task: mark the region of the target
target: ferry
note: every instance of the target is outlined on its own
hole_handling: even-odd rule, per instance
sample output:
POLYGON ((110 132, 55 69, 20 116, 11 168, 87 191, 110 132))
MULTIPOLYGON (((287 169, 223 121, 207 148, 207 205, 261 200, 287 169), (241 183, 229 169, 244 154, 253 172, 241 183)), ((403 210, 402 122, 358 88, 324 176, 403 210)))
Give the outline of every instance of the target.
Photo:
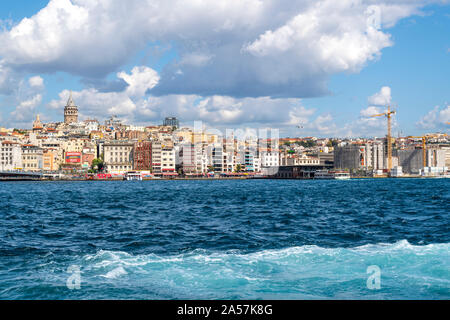
POLYGON ((143 180, 142 175, 140 172, 127 172, 124 177, 124 180, 131 181, 141 181, 143 180))
POLYGON ((320 170, 315 172, 314 179, 318 179, 318 180, 322 179, 331 180, 349 180, 350 178, 350 173, 345 171, 332 171, 324 170, 320 170))

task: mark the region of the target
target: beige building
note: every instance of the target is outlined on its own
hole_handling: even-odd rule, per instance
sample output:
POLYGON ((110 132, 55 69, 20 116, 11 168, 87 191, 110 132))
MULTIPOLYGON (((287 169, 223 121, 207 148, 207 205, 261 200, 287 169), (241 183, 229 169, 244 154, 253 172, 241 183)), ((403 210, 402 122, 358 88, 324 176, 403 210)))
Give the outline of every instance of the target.
POLYGON ((26 171, 41 171, 43 168, 43 149, 37 146, 28 144, 22 146, 22 157, 23 169, 26 171))
POLYGON ((283 157, 281 158, 282 164, 280 165, 285 166, 307 166, 320 165, 320 159, 315 157, 311 157, 304 154, 300 156, 293 156, 283 157))
POLYGON ((77 139, 73 138, 63 142, 62 147, 63 148, 65 152, 82 152, 85 146, 85 144, 90 140, 82 139, 77 139))
POLYGON ((46 171, 56 171, 59 169, 58 156, 58 151, 53 149, 48 149, 44 151, 43 156, 43 170, 46 171))
POLYGON ((442 149, 445 153, 445 167, 446 167, 450 168, 450 147, 443 147, 442 149))
POLYGON ((104 159, 105 170, 110 173, 124 173, 128 171, 132 171, 133 167, 134 159, 133 160, 134 150, 133 152, 134 145, 133 143, 123 142, 111 142, 103 145, 104 159))

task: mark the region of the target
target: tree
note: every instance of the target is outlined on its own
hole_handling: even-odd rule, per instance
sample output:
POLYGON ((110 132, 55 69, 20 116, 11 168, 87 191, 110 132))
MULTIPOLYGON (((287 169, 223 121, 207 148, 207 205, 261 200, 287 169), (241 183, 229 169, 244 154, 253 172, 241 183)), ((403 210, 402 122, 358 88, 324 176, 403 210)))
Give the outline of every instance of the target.
POLYGON ((104 164, 103 159, 99 158, 92 160, 92 169, 97 172, 102 172, 104 168, 104 164))
POLYGON ((300 144, 302 146, 305 148, 311 148, 317 146, 317 143, 316 142, 311 140, 306 140, 308 141, 301 141, 300 144))
POLYGON ((241 164, 237 164, 236 167, 236 172, 238 172, 238 173, 242 171, 242 167, 241 164))

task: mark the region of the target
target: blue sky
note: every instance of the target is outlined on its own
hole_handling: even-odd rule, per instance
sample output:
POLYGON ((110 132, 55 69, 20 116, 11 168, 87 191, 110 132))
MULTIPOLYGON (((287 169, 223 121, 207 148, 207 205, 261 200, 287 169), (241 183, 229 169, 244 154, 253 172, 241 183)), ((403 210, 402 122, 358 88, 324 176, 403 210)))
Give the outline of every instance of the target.
POLYGON ((138 0, 123 3, 111 0, 104 0, 103 7, 81 0, 19 0, 0 2, 0 17, 3 27, 0 39, 0 79, 0 127, 30 127, 32 119, 39 113, 46 121, 60 121, 69 90, 73 90, 82 118, 96 118, 101 120, 115 113, 128 122, 146 125, 161 123, 163 116, 178 116, 183 124, 188 126, 199 119, 208 126, 221 128, 279 128, 282 135, 351 136, 382 136, 385 131, 385 119, 372 119, 369 115, 383 110, 380 101, 394 105, 397 111, 395 132, 405 135, 418 135, 433 131, 448 132, 450 117, 450 5, 444 1, 429 1, 413 0, 406 5, 400 0, 384 1, 346 0, 337 5, 330 0, 266 1, 258 8, 256 0, 242 1, 238 4, 223 0, 221 5, 199 1, 149 1, 148 7, 138 0), (374 3, 381 20, 381 27, 370 31, 366 25, 367 11, 374 3), (300 124, 305 128, 298 130, 296 124, 300 124))

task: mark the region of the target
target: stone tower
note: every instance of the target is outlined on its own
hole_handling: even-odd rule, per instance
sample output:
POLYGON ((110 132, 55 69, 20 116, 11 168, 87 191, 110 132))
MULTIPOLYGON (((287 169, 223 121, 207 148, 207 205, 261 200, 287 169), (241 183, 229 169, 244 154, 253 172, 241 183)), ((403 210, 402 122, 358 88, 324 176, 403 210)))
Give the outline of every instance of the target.
POLYGON ((74 103, 72 96, 72 92, 71 91, 66 107, 65 105, 64 114, 64 123, 66 124, 77 123, 78 121, 78 108, 74 103))

